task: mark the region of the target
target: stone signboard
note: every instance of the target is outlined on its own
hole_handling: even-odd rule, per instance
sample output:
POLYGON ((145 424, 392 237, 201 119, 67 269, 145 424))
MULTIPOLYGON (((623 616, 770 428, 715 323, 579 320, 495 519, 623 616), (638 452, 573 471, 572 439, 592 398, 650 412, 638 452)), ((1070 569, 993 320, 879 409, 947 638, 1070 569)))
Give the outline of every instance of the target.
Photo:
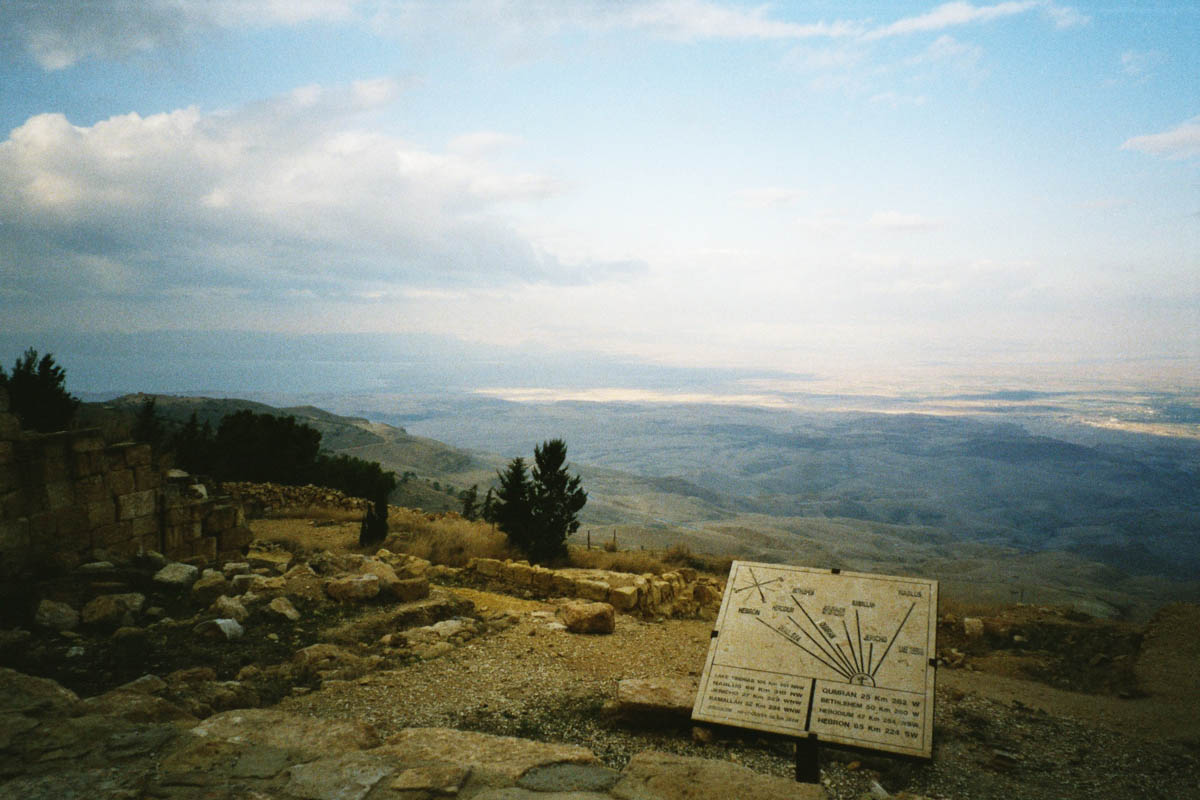
POLYGON ((931 756, 934 689, 937 581, 737 561, 733 563, 693 709, 692 719, 802 737, 815 733, 820 740, 923 757, 931 756))

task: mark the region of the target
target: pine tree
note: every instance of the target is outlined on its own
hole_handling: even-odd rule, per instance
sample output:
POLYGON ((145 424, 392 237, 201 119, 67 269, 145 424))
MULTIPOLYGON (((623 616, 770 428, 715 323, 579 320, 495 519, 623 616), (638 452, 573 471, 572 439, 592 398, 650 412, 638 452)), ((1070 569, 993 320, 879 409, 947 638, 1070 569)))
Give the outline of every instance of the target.
POLYGON ((535 465, 531 471, 532 477, 531 494, 532 542, 526 551, 532 561, 544 561, 564 557, 566 553, 566 538, 580 527, 577 515, 586 503, 587 494, 581 487, 581 477, 568 474, 566 463, 567 446, 562 439, 545 441, 540 447, 535 447, 535 465))
POLYGON ((527 552, 532 532, 532 522, 530 504, 530 486, 525 461, 521 456, 510 461, 505 471, 497 474, 499 485, 492 504, 492 519, 513 545, 523 552, 527 552))
POLYGON ((132 436, 134 440, 147 443, 157 452, 165 442, 167 434, 165 426, 156 409, 156 398, 152 396, 146 396, 136 415, 132 431, 132 436))
POLYGON ((459 498, 462 504, 462 516, 468 520, 475 520, 479 516, 478 493, 478 485, 474 484, 468 489, 464 490, 459 494, 459 498))

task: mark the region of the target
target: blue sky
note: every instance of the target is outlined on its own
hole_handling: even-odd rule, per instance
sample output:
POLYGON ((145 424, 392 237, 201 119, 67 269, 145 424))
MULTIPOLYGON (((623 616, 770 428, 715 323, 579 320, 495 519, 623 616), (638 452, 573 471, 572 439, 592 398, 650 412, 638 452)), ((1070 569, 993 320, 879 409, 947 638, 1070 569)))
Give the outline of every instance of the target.
POLYGON ((712 0, 294 0, 9 1, 0 13, 0 328, 52 343, 55 335, 170 331, 430 335, 480 348, 518 344, 527 350, 687 368, 743 369, 843 377, 916 374, 934 367, 1029 382, 1048 372, 1195 387, 1200 355, 1200 11, 1193 3, 748 3, 712 0))

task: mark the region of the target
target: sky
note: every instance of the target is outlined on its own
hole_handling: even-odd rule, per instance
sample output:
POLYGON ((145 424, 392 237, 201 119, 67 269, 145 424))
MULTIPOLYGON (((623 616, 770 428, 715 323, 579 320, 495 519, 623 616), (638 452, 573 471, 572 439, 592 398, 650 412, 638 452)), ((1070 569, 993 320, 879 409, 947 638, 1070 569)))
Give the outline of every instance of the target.
MULTIPOLYGON (((230 342, 233 334, 291 339, 299 356, 314 339, 450 343, 454 352, 523 353, 521 365, 537 358, 788 376, 966 373, 1003 375, 1014 384, 1067 374, 1197 389, 1200 353, 1200 6, 1192 2, 747 2, 704 0, 6 0, 0 3, 0 333, 38 345, 87 339, 114 359, 137 360, 129 343, 155 337, 230 342)), ((621 379, 589 374, 590 389, 621 379)))

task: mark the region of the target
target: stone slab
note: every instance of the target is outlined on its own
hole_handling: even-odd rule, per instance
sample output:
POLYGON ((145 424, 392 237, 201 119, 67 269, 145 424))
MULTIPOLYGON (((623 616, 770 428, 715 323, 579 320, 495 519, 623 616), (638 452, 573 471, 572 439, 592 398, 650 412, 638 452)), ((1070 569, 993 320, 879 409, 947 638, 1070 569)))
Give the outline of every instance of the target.
POLYGON ((936 651, 937 581, 737 561, 733 562, 692 714, 692 719, 800 737, 815 733, 821 740, 927 758, 931 757, 935 666, 930 662, 936 651))
POLYGON ((622 772, 622 778, 610 794, 620 800, 696 800, 700 798, 736 798, 740 800, 824 800, 827 796, 820 784, 803 784, 787 778, 762 775, 742 766, 725 761, 681 756, 653 751, 645 751, 634 756, 622 772))

